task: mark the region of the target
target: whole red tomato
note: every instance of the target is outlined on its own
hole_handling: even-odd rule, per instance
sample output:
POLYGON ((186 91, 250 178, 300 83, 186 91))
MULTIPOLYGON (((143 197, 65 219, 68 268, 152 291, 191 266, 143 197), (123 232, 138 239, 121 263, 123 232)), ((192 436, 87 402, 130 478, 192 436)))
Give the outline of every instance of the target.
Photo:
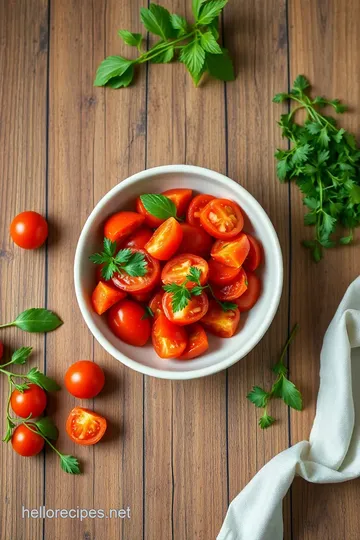
POLYGON ((13 449, 19 454, 23 456, 28 457, 33 456, 39 453, 43 448, 44 444, 44 440, 38 433, 34 432, 35 427, 28 428, 26 424, 20 424, 14 431, 11 440, 13 449))
POLYGON ((96 396, 103 388, 105 381, 104 373, 100 366, 94 362, 87 360, 80 360, 71 365, 68 369, 65 375, 65 385, 70 394, 79 398, 90 399, 96 396))
POLYGON ((36 384, 29 384, 29 388, 23 392, 21 392, 15 389, 11 395, 10 401, 11 407, 15 414, 23 418, 28 418, 31 414, 31 417, 36 417, 42 414, 46 406, 47 400, 45 391, 36 384))
POLYGON ((10 233, 13 240, 19 247, 26 249, 35 249, 41 246, 46 241, 48 234, 48 224, 44 217, 38 213, 33 211, 24 211, 16 216, 13 220, 10 227, 10 233))
POLYGON ((108 323, 113 333, 123 341, 128 344, 141 347, 145 345, 149 338, 151 331, 151 327, 149 319, 145 317, 146 313, 144 308, 139 304, 132 300, 125 299, 114 305, 108 312, 108 323))

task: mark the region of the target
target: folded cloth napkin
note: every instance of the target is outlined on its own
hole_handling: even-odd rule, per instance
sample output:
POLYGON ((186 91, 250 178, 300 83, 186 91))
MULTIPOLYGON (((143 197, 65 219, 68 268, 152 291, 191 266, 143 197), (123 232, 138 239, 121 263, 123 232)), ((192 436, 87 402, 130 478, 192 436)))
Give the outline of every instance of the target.
POLYGON ((310 437, 310 441, 302 441, 280 453, 263 467, 250 482, 231 503, 217 540, 283 540, 282 502, 296 474, 312 483, 326 483, 341 482, 360 477, 360 276, 349 287, 325 335, 320 358, 320 387, 317 402, 316 415, 310 437))

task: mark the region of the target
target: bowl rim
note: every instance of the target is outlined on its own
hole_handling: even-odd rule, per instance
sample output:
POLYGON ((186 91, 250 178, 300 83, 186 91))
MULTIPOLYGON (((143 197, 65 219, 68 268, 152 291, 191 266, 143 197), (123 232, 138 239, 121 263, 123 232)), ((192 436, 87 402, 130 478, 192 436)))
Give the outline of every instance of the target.
POLYGON ((172 380, 183 380, 194 379, 214 374, 228 368, 246 356, 260 341, 269 328, 277 311, 280 302, 283 286, 283 258, 279 240, 274 227, 267 213, 256 199, 242 186, 225 175, 207 168, 190 165, 174 164, 176 165, 165 165, 146 169, 134 174, 120 182, 104 195, 92 210, 83 227, 77 244, 74 262, 74 278, 76 298, 84 321, 95 338, 104 349, 113 357, 135 371, 158 378, 172 380), (164 369, 160 370, 140 363, 126 356, 106 339, 93 321, 91 317, 83 295, 80 271, 81 267, 82 253, 90 228, 98 213, 106 204, 111 199, 125 188, 134 184, 138 181, 156 175, 168 173, 184 173, 196 175, 203 175, 235 188, 239 194, 239 198, 243 197, 258 210, 263 214, 263 218, 267 225, 275 243, 275 251, 273 255, 277 261, 279 270, 273 291, 272 301, 268 307, 267 314, 261 321, 239 356, 238 352, 234 353, 225 359, 213 365, 189 371, 178 372, 164 369))

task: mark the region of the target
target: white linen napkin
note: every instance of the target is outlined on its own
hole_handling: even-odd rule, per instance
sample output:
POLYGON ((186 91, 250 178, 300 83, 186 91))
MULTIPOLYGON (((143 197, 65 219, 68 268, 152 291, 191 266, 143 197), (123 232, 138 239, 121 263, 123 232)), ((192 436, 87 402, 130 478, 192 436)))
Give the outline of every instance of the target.
POLYGON ((264 466, 231 503, 217 540, 283 540, 282 502, 296 474, 312 483, 326 483, 341 482, 360 477, 360 276, 349 287, 325 335, 320 357, 320 387, 317 401, 316 414, 309 441, 302 441, 280 453, 264 466))

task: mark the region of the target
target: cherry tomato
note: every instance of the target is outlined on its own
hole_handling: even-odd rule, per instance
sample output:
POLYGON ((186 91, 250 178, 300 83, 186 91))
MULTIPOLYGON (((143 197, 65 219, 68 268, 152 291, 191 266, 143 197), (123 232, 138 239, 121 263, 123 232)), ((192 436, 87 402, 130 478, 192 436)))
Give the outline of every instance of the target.
POLYGON ((160 226, 165 220, 160 219, 154 216, 147 211, 144 206, 139 196, 136 200, 136 208, 137 212, 143 216, 144 216, 144 222, 148 227, 152 228, 156 228, 160 226))
POLYGON ((125 299, 120 302, 111 308, 108 313, 108 323, 113 333, 123 341, 131 345, 140 347, 145 345, 150 336, 151 330, 151 326, 149 318, 144 318, 146 313, 144 308, 139 304, 134 301, 125 299))
POLYGON ((104 281, 100 281, 97 285, 92 294, 92 304, 94 309, 97 314, 101 315, 117 302, 121 300, 126 297, 126 293, 120 290, 116 287, 111 284, 104 281))
POLYGON ((173 323, 162 313, 160 313, 154 322, 152 332, 152 340, 154 348, 159 357, 168 359, 169 358, 175 358, 180 356, 185 351, 187 344, 187 335, 185 329, 173 323))
POLYGON ((13 241, 20 247, 26 249, 35 249, 43 245, 47 238, 48 234, 48 224, 44 217, 38 213, 33 211, 24 211, 16 216, 13 220, 10 227, 10 233, 13 241))
POLYGON ((162 300, 164 295, 164 291, 162 290, 163 291, 159 291, 154 295, 149 304, 149 308, 151 309, 153 313, 155 318, 160 314, 158 313, 163 313, 162 300))
POLYGON ((223 239, 229 239, 234 237, 239 234, 243 227, 244 221, 240 207, 235 202, 225 199, 213 199, 203 209, 201 212, 200 217, 201 224, 208 233, 216 238, 223 239))
MULTIPOLYGON (((200 283, 202 286, 206 284, 209 270, 206 260, 198 256, 190 254, 183 254, 175 257, 166 264, 162 270, 161 277, 164 284, 174 283, 180 285, 186 280, 186 277, 189 273, 190 267, 197 267, 201 272, 200 279, 200 283)), ((194 287, 197 284, 189 281, 186 286, 189 289, 194 287)))
POLYGON ((152 293, 152 291, 147 291, 149 292, 145 292, 135 293, 131 294, 131 297, 138 302, 143 303, 147 303, 151 297, 152 293))
POLYGON ((163 309, 166 316, 169 320, 181 326, 194 323, 200 320, 207 312, 209 304, 208 298, 205 292, 202 292, 199 296, 191 296, 186 307, 180 311, 173 312, 172 304, 173 294, 171 293, 165 293, 163 297, 162 304, 163 309))
POLYGON ((43 449, 45 441, 39 434, 31 430, 35 429, 35 426, 30 428, 25 424, 21 424, 14 430, 11 441, 13 449, 19 454, 26 457, 35 456, 43 449))
POLYGON ((225 265, 213 259, 211 259, 208 264, 209 266, 209 281, 217 285, 222 286, 227 284, 233 281, 240 272, 240 268, 236 268, 225 265))
POLYGON ((217 261, 225 265, 236 268, 240 268, 244 262, 250 250, 250 244, 246 234, 240 233, 237 237, 229 241, 217 240, 214 244, 211 251, 211 256, 217 261))
POLYGON ((0 340, 0 360, 3 356, 4 350, 4 346, 2 342, 0 340))
POLYGON ((118 242, 126 237, 131 234, 142 225, 145 219, 144 216, 138 214, 138 213, 127 211, 122 211, 112 215, 106 222, 104 228, 104 236, 114 242, 118 242))
POLYGON ((188 343, 184 353, 177 359, 182 360, 189 360, 199 356, 205 352, 209 348, 208 339, 206 333, 202 327, 199 323, 196 323, 188 328, 188 343))
POLYGON ((36 384, 28 384, 29 388, 23 392, 21 392, 15 389, 11 395, 10 401, 12 409, 16 415, 23 418, 27 418, 31 415, 33 418, 41 415, 45 409, 47 400, 45 391, 36 384))
POLYGON ((159 260, 168 260, 176 252, 180 245, 183 237, 183 232, 180 225, 175 218, 171 217, 158 227, 145 247, 146 251, 159 260))
POLYGON ((257 239, 252 236, 248 234, 247 237, 249 241, 250 247, 248 254, 243 264, 245 270, 249 271, 253 271, 257 269, 261 262, 262 258, 262 249, 261 245, 257 239))
POLYGON ((171 189, 163 192, 162 195, 164 195, 173 201, 177 209, 177 216, 180 217, 185 215, 187 209, 192 196, 192 190, 184 188, 174 188, 176 189, 171 189))
POLYGON ((125 292, 134 293, 143 293, 151 291, 160 281, 160 266, 159 262, 145 251, 145 250, 130 248, 133 251, 141 252, 144 256, 147 264, 147 273, 143 276, 136 277, 128 275, 124 272, 120 274, 116 272, 111 279, 112 284, 125 292))
POLYGON ((229 301, 234 300, 239 297, 246 292, 247 288, 247 276, 244 270, 241 268, 238 276, 231 282, 227 284, 220 286, 214 286, 213 291, 216 297, 217 298, 222 301, 229 301))
POLYGON ((187 212, 186 220, 190 225, 199 226, 201 225, 200 218, 200 213, 209 202, 215 198, 214 196, 207 194, 201 194, 194 197, 189 206, 187 212))
POLYGON ((125 241, 125 243, 120 247, 125 248, 131 248, 144 249, 145 245, 150 239, 153 233, 150 228, 146 227, 141 227, 131 235, 129 239, 125 241))
POLYGON ((213 300, 210 303, 209 308, 206 314, 203 318, 201 322, 203 326, 212 333, 219 337, 228 338, 234 335, 239 325, 240 317, 240 313, 238 309, 225 311, 224 312, 218 303, 213 300))
POLYGON ((80 445, 93 445, 100 441, 106 431, 107 425, 106 419, 93 411, 80 407, 75 407, 69 414, 66 424, 66 431, 71 440, 80 445))
POLYGON ((104 373, 100 366, 94 362, 87 360, 80 360, 71 365, 68 369, 65 375, 65 385, 69 393, 78 398, 90 399, 99 394, 103 387, 105 382, 105 378, 104 373))
POLYGON ((256 303, 260 295, 261 289, 261 282, 257 275, 247 270, 248 287, 246 292, 237 299, 236 298, 235 302, 238 306, 240 312, 244 312, 250 310, 256 303))
POLYGON ((189 253, 200 256, 205 257, 209 256, 210 251, 212 246, 213 240, 209 234, 202 228, 197 226, 193 226, 187 223, 181 223, 180 225, 183 232, 183 238, 177 253, 189 253))

